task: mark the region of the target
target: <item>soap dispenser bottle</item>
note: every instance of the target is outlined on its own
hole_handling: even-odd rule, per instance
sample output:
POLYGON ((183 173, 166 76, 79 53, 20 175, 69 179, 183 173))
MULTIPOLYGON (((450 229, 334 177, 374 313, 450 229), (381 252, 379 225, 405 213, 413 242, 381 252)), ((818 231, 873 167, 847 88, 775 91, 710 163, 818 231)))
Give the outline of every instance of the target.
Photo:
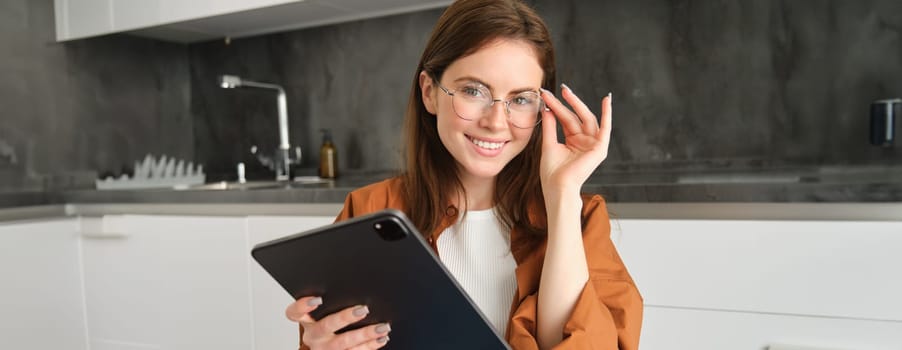
POLYGON ((322 129, 320 130, 323 134, 323 142, 320 149, 320 157, 319 176, 322 178, 332 179, 338 176, 337 152, 332 140, 331 132, 327 129, 322 129))

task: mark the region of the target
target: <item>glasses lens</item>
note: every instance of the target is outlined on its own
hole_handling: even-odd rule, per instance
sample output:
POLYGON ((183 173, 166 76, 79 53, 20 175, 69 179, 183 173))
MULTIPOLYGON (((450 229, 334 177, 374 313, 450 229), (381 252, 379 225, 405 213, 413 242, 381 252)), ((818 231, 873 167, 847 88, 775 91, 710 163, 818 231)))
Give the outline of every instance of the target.
POLYGON ((478 86, 472 86, 468 85, 457 89, 452 97, 452 105, 460 118, 471 120, 480 118, 492 101, 491 93, 485 88, 478 86))
POLYGON ((536 125, 539 119, 538 114, 542 106, 542 101, 539 95, 534 92, 524 92, 512 98, 509 104, 510 120, 513 125, 522 128, 528 128, 536 125))

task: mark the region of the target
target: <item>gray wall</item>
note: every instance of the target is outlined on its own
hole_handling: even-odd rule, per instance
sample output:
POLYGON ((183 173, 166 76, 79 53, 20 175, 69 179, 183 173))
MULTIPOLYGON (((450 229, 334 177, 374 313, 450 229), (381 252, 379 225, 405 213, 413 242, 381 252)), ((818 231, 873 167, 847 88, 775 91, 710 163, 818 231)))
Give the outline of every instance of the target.
MULTIPOLYGON (((148 153, 172 155, 205 163, 212 178, 233 176, 235 162, 244 161, 254 176, 267 176, 246 151, 254 144, 268 150, 276 145, 275 99, 268 91, 218 89, 215 77, 224 72, 282 84, 288 89, 293 143, 305 148, 305 167, 316 165, 320 127, 333 129, 344 173, 384 171, 398 167, 402 117, 416 61, 440 10, 435 10, 236 40, 229 44, 219 41, 186 46, 121 35, 63 43, 54 42, 53 0, 9 0, 0 2, 0 66, 4 67, 4 84, 0 84, 0 190, 36 188, 53 182, 70 183, 72 174, 119 169, 148 153)), ((867 145, 868 105, 873 100, 902 95, 902 3, 895 0, 849 1, 801 0, 740 1, 630 0, 582 1, 534 1, 550 26, 558 51, 559 78, 587 99, 597 99, 612 90, 615 96, 615 129, 611 155, 602 168, 642 169, 647 168, 778 166, 796 164, 873 164, 902 162, 901 145, 888 150, 867 145)))
POLYGON ((869 105, 873 100, 902 95, 902 2, 891 0, 857 1, 788 0, 754 1, 696 1, 565 1, 566 5, 543 0, 538 6, 555 33, 560 55, 560 78, 583 94, 599 96, 607 90, 615 91, 617 111, 612 160, 647 162, 666 160, 746 159, 814 163, 882 163, 902 160, 902 153, 873 147, 868 144, 869 105))
POLYGON ((0 0, 0 65, 4 71, 0 92, 1 115, 0 120, 0 190, 23 190, 70 185, 75 181, 93 181, 93 173, 111 170, 116 171, 149 153, 170 155, 191 159, 194 154, 192 119, 189 112, 190 90, 188 50, 185 46, 121 35, 56 44, 53 0, 0 0))
MULTIPOLYGON (((611 154, 604 166, 629 168, 698 166, 739 167, 826 164, 892 163, 902 160, 900 149, 882 149, 868 145, 869 104, 873 100, 902 95, 902 2, 894 0, 852 1, 797 0, 746 1, 626 0, 592 1, 568 0, 561 1, 541 0, 533 2, 551 28, 558 54, 559 78, 586 99, 598 99, 611 90, 615 97, 615 127, 611 154)), ((293 142, 315 152, 319 143, 318 128, 335 129, 341 169, 362 172, 392 169, 398 164, 399 132, 414 67, 427 37, 441 11, 430 11, 364 21, 225 42, 213 42, 191 46, 192 87, 198 157, 209 160, 212 167, 229 173, 237 161, 251 162, 245 149, 256 142, 275 147, 275 109, 272 94, 248 91, 229 91, 216 88, 216 74, 229 73, 285 84, 289 97, 293 142)), ((317 155, 308 151, 308 167, 317 155)))

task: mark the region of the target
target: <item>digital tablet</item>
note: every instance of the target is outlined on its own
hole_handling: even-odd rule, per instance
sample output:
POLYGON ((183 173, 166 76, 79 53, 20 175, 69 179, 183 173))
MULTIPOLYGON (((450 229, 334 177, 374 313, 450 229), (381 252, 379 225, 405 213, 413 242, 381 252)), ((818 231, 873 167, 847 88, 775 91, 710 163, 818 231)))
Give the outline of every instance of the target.
POLYGON ((370 311, 367 318, 341 331, 353 329, 376 323, 390 322, 392 330, 386 349, 510 349, 440 261, 431 248, 402 212, 389 209, 256 245, 251 256, 295 299, 307 296, 323 296, 324 303, 311 314, 315 319, 355 305, 367 305, 370 311))

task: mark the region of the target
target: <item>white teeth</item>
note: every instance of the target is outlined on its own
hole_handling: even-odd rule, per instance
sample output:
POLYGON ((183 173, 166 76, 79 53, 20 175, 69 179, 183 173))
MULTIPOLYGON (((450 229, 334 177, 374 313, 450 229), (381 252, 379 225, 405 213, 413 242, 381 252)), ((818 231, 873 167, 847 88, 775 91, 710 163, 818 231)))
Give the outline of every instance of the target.
POLYGON ((493 150, 496 149, 500 148, 505 144, 502 142, 498 143, 494 142, 490 142, 478 140, 473 138, 470 138, 471 142, 478 146, 482 148, 493 150))

